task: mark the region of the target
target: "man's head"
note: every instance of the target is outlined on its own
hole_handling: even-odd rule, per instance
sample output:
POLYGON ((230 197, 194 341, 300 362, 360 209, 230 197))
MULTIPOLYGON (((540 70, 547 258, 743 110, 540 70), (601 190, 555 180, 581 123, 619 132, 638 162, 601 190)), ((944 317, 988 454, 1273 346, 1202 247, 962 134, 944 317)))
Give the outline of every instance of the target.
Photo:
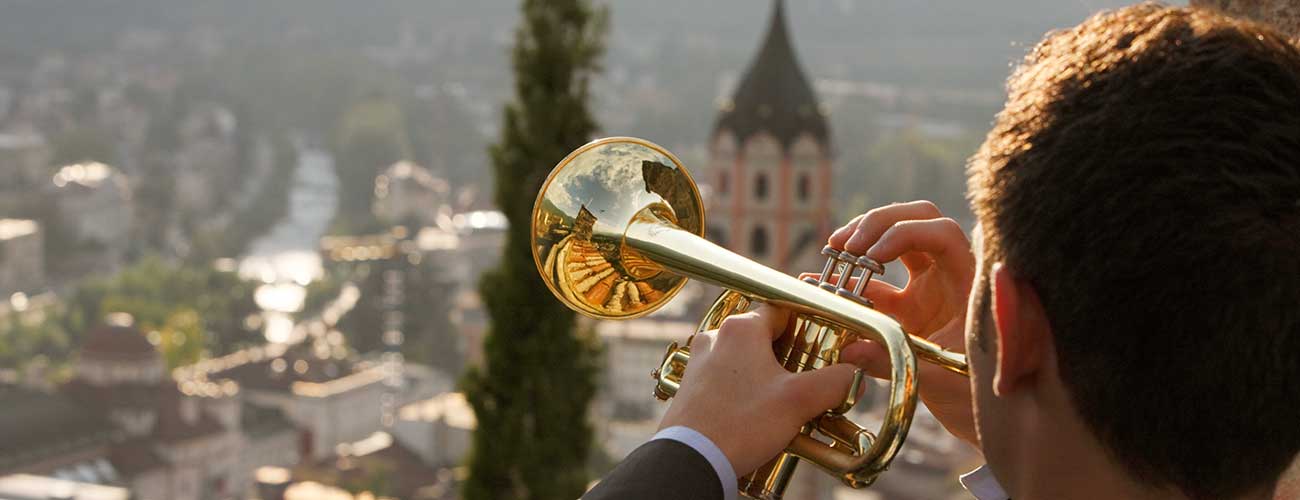
MULTIPOLYGON (((1013 435, 1016 412, 1036 401, 1010 403, 1021 379, 1060 385, 1072 413, 1131 478, 1157 488, 1177 489, 1194 498, 1219 498, 1265 492, 1300 449, 1300 317, 1300 50, 1266 27, 1197 10, 1145 4, 1100 14, 1073 29, 1053 33, 1037 46, 1008 81, 1008 102, 970 166, 970 199, 982 230, 981 279, 970 316, 987 338, 970 340, 981 437, 1013 435), (1024 361, 1037 348, 1046 360, 1024 361)), ((996 470, 999 457, 986 440, 986 452, 996 470)))

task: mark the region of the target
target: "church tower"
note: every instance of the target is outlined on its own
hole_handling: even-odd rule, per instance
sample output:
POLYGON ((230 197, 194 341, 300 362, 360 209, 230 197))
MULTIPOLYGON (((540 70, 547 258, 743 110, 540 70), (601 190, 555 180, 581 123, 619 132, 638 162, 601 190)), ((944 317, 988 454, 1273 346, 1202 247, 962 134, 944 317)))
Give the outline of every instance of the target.
POLYGON ((712 220, 708 229, 711 240, 774 268, 789 272, 812 270, 809 265, 819 268, 824 258, 816 255, 830 233, 831 148, 829 124, 809 81, 802 70, 790 40, 782 0, 775 0, 767 32, 759 51, 746 70, 732 97, 722 102, 710 143, 710 171, 707 177, 715 189, 709 201, 712 220))

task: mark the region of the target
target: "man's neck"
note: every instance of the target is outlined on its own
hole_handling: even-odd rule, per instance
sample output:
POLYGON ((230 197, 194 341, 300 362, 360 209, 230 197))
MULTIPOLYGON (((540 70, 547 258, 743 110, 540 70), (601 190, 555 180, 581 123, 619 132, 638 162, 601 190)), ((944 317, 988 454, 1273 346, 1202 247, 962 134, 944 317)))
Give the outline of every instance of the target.
POLYGON ((1018 469, 1003 473, 999 472, 1012 497, 1018 499, 1031 499, 1088 500, 1102 498, 1181 500, 1187 498, 1176 489, 1153 488, 1136 480, 1112 458, 1077 417, 1036 415, 1021 423, 1025 433, 1024 445, 1016 447, 1018 469))

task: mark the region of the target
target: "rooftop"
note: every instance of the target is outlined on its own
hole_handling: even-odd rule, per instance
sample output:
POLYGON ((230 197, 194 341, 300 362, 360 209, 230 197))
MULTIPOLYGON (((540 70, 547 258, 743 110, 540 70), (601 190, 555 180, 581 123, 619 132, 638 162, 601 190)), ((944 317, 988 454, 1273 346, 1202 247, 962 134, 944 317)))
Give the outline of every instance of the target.
POLYGON ((88 187, 96 187, 107 180, 111 179, 117 172, 113 167, 99 162, 89 162, 68 165, 60 168, 53 178, 53 183, 60 188, 73 184, 77 184, 88 187))
POLYGON ((15 500, 41 500, 54 499, 79 500, 129 500, 130 492, 123 488, 76 482, 51 477, 20 474, 0 477, 0 498, 15 500))
POLYGON ((428 399, 408 404, 399 410, 399 419, 403 421, 428 422, 444 421, 448 426, 460 429, 471 430, 475 429, 477 424, 475 415, 463 393, 457 392, 450 392, 428 399))
POLYGON ((791 44, 782 0, 775 0, 771 19, 763 44, 738 85, 732 98, 722 106, 714 132, 730 131, 739 143, 760 132, 768 132, 788 149, 800 136, 807 134, 824 147, 829 146, 829 126, 791 44))
POLYGON ((46 143, 44 139, 41 135, 34 133, 0 133, 0 149, 21 149, 44 146, 46 143))
POLYGON ((127 360, 150 360, 160 356, 158 350, 138 329, 134 327, 129 315, 117 313, 109 315, 104 324, 90 330, 82 343, 81 354, 82 358, 127 360))
POLYGON ((39 229, 39 225, 35 220, 21 219, 0 219, 0 240, 9 240, 37 233, 39 229))
POLYGON ((49 393, 0 384, 0 420, 0 470, 5 470, 17 465, 34 463, 45 458, 62 455, 73 451, 106 445, 114 433, 114 428, 100 415, 87 409, 71 399, 59 393, 49 393))
POLYGON ((272 406, 262 406, 245 401, 242 408, 240 428, 245 435, 251 439, 258 439, 274 435, 284 431, 295 429, 294 425, 284 414, 281 410, 272 406))
POLYGON ((187 381, 198 384, 234 382, 243 390, 263 390, 298 393, 299 384, 305 383, 314 387, 346 379, 356 371, 353 363, 346 358, 346 353, 317 342, 305 342, 288 346, 273 344, 246 349, 223 357, 206 360, 187 367, 177 369, 173 374, 184 388, 187 381))
POLYGON ((435 176, 427 169, 415 163, 403 160, 393 164, 375 179, 375 193, 378 198, 387 197, 390 183, 394 181, 410 181, 423 188, 438 194, 446 195, 450 191, 450 187, 446 180, 435 176))

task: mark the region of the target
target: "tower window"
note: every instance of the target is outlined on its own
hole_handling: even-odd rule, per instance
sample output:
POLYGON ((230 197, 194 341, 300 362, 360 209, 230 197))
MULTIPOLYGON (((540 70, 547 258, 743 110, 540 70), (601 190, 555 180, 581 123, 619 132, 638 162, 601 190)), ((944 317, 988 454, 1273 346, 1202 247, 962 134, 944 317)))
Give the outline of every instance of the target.
POLYGON ((752 230, 751 237, 751 252, 753 256, 758 257, 766 256, 768 252, 768 247, 769 245, 767 232, 763 226, 757 226, 752 230))
POLYGON ((757 200, 766 200, 768 193, 768 181, 766 173, 759 173, 756 177, 755 182, 754 195, 757 200))
POLYGON ((710 225, 707 230, 706 233, 708 240, 714 243, 724 247, 728 246, 726 231, 721 226, 715 225, 710 225))
POLYGON ((727 194, 729 187, 729 176, 726 171, 722 171, 719 176, 718 187, 718 192, 722 194, 727 194))
POLYGON ((811 186, 809 177, 807 173, 802 173, 799 178, 796 186, 798 200, 802 202, 808 201, 811 194, 811 186))

